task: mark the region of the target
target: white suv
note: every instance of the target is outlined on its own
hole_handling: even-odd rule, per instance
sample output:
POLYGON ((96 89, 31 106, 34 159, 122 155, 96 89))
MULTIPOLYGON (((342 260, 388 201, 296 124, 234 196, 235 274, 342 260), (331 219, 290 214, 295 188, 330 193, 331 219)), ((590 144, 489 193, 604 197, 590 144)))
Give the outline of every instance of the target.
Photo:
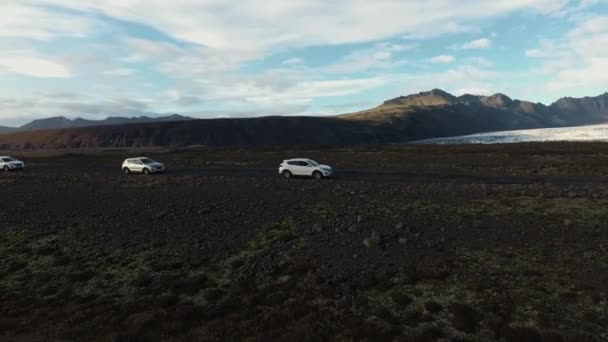
POLYGON ((20 169, 24 169, 24 163, 21 161, 15 159, 8 156, 0 156, 0 169, 6 171, 20 169))
POLYGON ((303 158, 284 160, 281 164, 279 168, 279 174, 286 178, 290 178, 293 176, 311 176, 317 179, 328 177, 332 175, 332 168, 326 165, 322 165, 312 160, 303 158))
POLYGON ((145 174, 162 172, 165 170, 163 164, 146 157, 138 157, 136 158, 130 158, 125 160, 122 165, 122 169, 125 174, 136 173, 141 173, 145 174))

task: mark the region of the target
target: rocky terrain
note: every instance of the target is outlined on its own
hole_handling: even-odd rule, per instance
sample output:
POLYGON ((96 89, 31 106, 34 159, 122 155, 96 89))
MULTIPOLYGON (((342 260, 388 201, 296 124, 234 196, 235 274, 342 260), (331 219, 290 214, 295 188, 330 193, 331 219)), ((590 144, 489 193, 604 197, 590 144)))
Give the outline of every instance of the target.
POLYGON ((386 101, 378 107, 356 113, 325 117, 305 117, 283 116, 251 118, 190 120, 186 117, 175 115, 163 118, 111 118, 101 121, 79 119, 71 120, 59 117, 35 121, 11 132, 0 129, 0 149, 113 148, 161 146, 189 146, 193 145, 232 146, 313 144, 336 145, 400 143, 432 138, 454 136, 485 132, 599 124, 608 122, 608 93, 594 97, 560 99, 550 106, 526 101, 514 100, 503 94, 488 96, 465 95, 457 97, 441 90, 437 89, 386 101))
POLYGON ((0 174, 0 223, 0 340, 5 341, 471 341, 603 341, 608 340, 608 144, 557 144, 494 146, 427 146, 221 149, 215 148, 6 152, 26 161, 27 170, 0 174), (326 180, 282 179, 275 173, 281 159, 307 156, 335 167, 335 178, 326 180), (124 157, 144 154, 166 163, 168 172, 160 175, 122 175, 119 170, 124 157))

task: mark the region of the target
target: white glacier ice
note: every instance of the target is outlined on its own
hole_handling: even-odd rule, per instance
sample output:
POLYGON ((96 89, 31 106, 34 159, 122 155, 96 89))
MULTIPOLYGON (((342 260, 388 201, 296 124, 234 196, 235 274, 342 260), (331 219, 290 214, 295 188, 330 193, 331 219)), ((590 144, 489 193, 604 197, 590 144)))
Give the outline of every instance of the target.
POLYGON ((537 129, 491 132, 460 136, 437 138, 422 140, 414 142, 421 144, 499 144, 508 143, 531 142, 565 141, 578 142, 608 142, 608 124, 599 125, 537 129))

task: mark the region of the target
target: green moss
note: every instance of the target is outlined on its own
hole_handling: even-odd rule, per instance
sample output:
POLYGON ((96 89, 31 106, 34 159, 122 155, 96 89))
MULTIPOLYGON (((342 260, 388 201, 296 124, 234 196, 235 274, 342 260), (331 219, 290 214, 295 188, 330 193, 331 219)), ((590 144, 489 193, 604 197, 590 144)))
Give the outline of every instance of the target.
POLYGON ((532 215, 567 218, 573 221, 594 223, 605 222, 608 217, 608 200, 601 200, 582 198, 553 198, 531 197, 507 197, 509 198, 496 199, 475 200, 453 209, 454 213, 457 217, 471 219, 479 219, 488 216, 516 216, 532 215))

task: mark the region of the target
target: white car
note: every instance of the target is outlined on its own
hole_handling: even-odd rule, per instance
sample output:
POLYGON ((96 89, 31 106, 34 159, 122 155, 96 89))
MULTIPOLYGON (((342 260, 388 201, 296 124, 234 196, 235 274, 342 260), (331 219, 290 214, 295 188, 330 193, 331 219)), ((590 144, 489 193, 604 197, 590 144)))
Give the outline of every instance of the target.
POLYGON ((5 171, 21 169, 24 169, 24 165, 25 166, 23 162, 15 159, 8 156, 0 156, 0 169, 5 171))
POLYGON ((310 176, 319 179, 331 176, 333 171, 331 167, 326 165, 322 165, 310 159, 302 158, 297 158, 295 159, 284 160, 281 164, 279 168, 279 174, 286 178, 290 178, 293 176, 310 176))
POLYGON ((141 173, 146 174, 163 172, 165 169, 163 164, 146 157, 137 157, 135 158, 130 158, 125 160, 122 165, 122 169, 125 174, 136 173, 141 173))

